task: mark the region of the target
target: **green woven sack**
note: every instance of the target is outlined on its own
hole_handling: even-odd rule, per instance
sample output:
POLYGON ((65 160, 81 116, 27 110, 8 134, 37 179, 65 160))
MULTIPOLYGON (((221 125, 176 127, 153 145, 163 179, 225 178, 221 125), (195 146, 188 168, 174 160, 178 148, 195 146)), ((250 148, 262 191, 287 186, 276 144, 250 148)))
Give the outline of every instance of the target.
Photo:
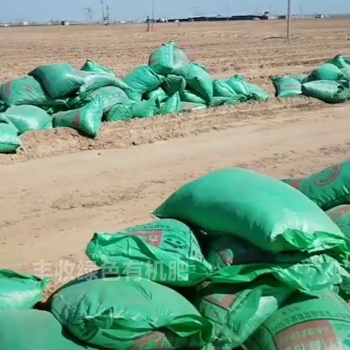
POLYGON ((43 89, 41 85, 33 76, 28 76, 23 78, 12 80, 4 83, 0 85, 0 95, 1 99, 7 107, 19 105, 31 105, 43 107, 46 106, 65 106, 66 104, 64 100, 55 100, 51 99, 47 93, 43 89))
POLYGON ((315 98, 323 101, 327 103, 343 103, 347 101, 350 97, 350 92, 349 81, 341 81, 337 82, 333 81, 319 80, 321 81, 313 81, 306 83, 302 85, 302 93, 306 96, 315 98))
POLYGON ((315 202, 318 206, 324 210, 330 209, 342 204, 350 204, 350 159, 341 163, 333 165, 309 176, 304 178, 291 178, 283 180, 284 182, 297 189, 310 199, 315 202))
POLYGON ((171 96, 179 92, 184 91, 184 90, 186 86, 186 81, 183 77, 174 75, 168 75, 165 80, 161 86, 162 88, 168 96, 171 96))
POLYGON ((226 82, 236 93, 236 94, 245 96, 250 100, 264 101, 269 99, 269 94, 264 90, 257 85, 249 82, 241 76, 239 75, 235 75, 235 76, 227 80, 226 82))
POLYGON ((61 324, 79 339, 89 344, 103 348, 116 350, 143 349, 151 350, 162 349, 170 349, 199 348, 208 343, 212 336, 212 324, 198 313, 195 307, 179 294, 171 289, 146 279, 127 277, 115 277, 78 283, 66 287, 60 290, 53 296, 51 304, 51 311, 61 324))
POLYGON ((115 76, 115 73, 110 69, 92 60, 87 59, 81 69, 81 71, 91 72, 96 73, 104 73, 109 74, 115 76))
POLYGON ((133 106, 132 113, 133 111, 133 118, 150 118, 158 114, 160 110, 161 105, 159 99, 158 101, 158 97, 153 97, 152 99, 148 100, 143 100, 142 102, 136 103, 133 106))
POLYGON ((233 89, 225 80, 221 80, 215 79, 213 82, 213 88, 214 96, 226 97, 231 98, 236 96, 237 95, 236 93, 233 89))
MULTIPOLYGON (((207 104, 211 103, 213 96, 213 80, 209 73, 200 65, 194 63, 190 63, 189 70, 186 79, 187 85, 200 96, 204 99, 207 104)), ((190 102, 195 102, 193 101, 187 101, 190 102)))
POLYGON ((133 109, 135 102, 129 101, 124 101, 126 102, 122 102, 118 103, 111 108, 106 117, 106 120, 109 122, 130 121, 133 117, 133 109))
POLYGON ((53 121, 54 127, 68 127, 73 128, 85 134, 90 137, 94 137, 98 136, 100 130, 102 125, 103 108, 99 100, 95 100, 90 102, 83 107, 65 112, 60 112, 53 115, 53 121))
MULTIPOLYGON (((267 253, 244 241, 231 237, 210 238, 207 244, 207 248, 208 252, 205 256, 215 271, 210 278, 213 281, 223 283, 229 282, 234 283, 243 283, 250 282, 261 276, 269 276, 270 280, 274 278, 293 289, 307 292, 311 292, 315 290, 330 289, 334 286, 341 285, 341 289, 347 293, 348 289, 347 285, 350 280, 350 276, 338 261, 334 258, 326 254, 318 254, 312 255, 300 252, 286 252, 274 254, 267 253)), ((341 261, 341 257, 336 257, 341 261)))
POLYGON ((92 101, 97 101, 101 104, 104 113, 107 113, 112 107, 118 103, 122 103, 130 101, 125 91, 118 87, 114 86, 106 86, 98 89, 88 94, 82 94, 75 97, 69 100, 68 103, 70 109, 74 109, 78 108, 83 107, 88 103, 92 101))
POLYGON ((88 95, 94 91, 100 88, 108 86, 114 86, 119 88, 123 90, 128 90, 129 88, 127 84, 122 80, 110 74, 102 73, 87 72, 81 71, 79 73, 84 80, 84 84, 79 88, 78 95, 88 95))
POLYGON ((226 82, 233 90, 236 94, 241 95, 248 95, 249 93, 249 88, 248 83, 243 77, 239 75, 236 75, 230 78, 231 79, 226 80, 226 82))
POLYGON ((350 321, 350 313, 348 305, 338 296, 332 292, 326 291, 318 293, 319 298, 305 296, 297 299, 288 301, 288 305, 281 308, 268 318, 263 324, 249 339, 245 345, 247 349, 252 350, 308 349, 322 349, 326 350, 337 349, 341 349, 345 350, 350 348, 350 339, 349 335, 350 321))
POLYGON ((195 305, 201 314, 214 324, 214 339, 212 342, 214 349, 221 350, 229 350, 234 349, 242 345, 261 324, 269 317, 276 312, 281 305, 291 296, 294 291, 286 287, 277 286, 270 284, 267 280, 255 282, 251 287, 227 284, 205 284, 199 288, 195 305))
POLYGON ((29 309, 42 300, 43 295, 46 288, 51 281, 49 278, 41 279, 38 277, 30 275, 25 275, 9 270, 0 270, 0 315, 3 310, 22 310, 29 309))
POLYGON ((211 265, 206 262, 202 254, 198 243, 195 237, 189 228, 184 224, 175 220, 164 219, 146 224, 133 227, 117 233, 96 233, 86 248, 86 255, 100 267, 105 269, 110 265, 115 267, 115 274, 131 275, 136 274, 161 283, 177 286, 195 286, 211 274, 211 265))
POLYGON ((321 66, 312 72, 311 74, 314 80, 337 81, 344 79, 345 77, 344 73, 335 65, 331 63, 326 63, 321 66))
POLYGON ((297 80, 291 77, 286 76, 284 77, 276 77, 272 78, 272 81, 276 89, 276 96, 279 98, 287 98, 294 97, 298 96, 302 94, 301 85, 301 83, 297 80))
POLYGON ((193 91, 189 89, 185 89, 185 90, 180 92, 180 98, 182 102, 186 102, 203 105, 205 105, 208 103, 203 98, 199 96, 193 91))
POLYGON ((46 311, 32 310, 13 310, 9 311, 0 311, 0 324, 1 350, 91 350, 95 349, 79 342, 66 330, 62 326, 52 314, 46 311))
POLYGON ((168 98, 165 102, 161 104, 160 111, 161 114, 164 115, 170 114, 179 113, 182 111, 182 105, 179 93, 177 92, 168 98))
POLYGON ((160 75, 155 72, 147 65, 143 65, 135 70, 130 74, 124 78, 124 82, 129 86, 130 90, 127 92, 130 99, 140 103, 143 95, 158 88, 164 81, 165 77, 160 75))
POLYGON ((172 41, 167 44, 163 45, 160 49, 158 49, 151 54, 149 58, 149 65, 156 73, 164 75, 173 74, 179 75, 186 76, 188 68, 190 62, 186 54, 182 50, 178 48, 175 42, 172 41))
POLYGON ((22 144, 22 143, 18 135, 19 133, 17 128, 12 124, 8 121, 3 120, 2 121, 0 117, 0 153, 14 153, 22 144))
POLYGON ((7 120, 17 128, 19 134, 30 131, 52 129, 52 117, 48 115, 46 111, 38 107, 29 105, 21 105, 19 106, 14 106, 9 108, 4 112, 0 114, 0 120, 7 120))
POLYGON ((160 87, 156 89, 145 94, 145 99, 149 100, 157 98, 158 100, 158 101, 162 102, 168 98, 168 96, 164 90, 163 91, 162 87, 160 87))
POLYGON ((84 84, 84 80, 79 73, 79 71, 75 70, 70 64, 66 63, 56 63, 58 64, 44 65, 39 66, 30 72, 29 75, 32 76, 41 82, 43 87, 52 99, 62 98, 70 94, 78 91, 80 87, 84 84))
POLYGON ((153 212, 157 218, 172 218, 183 222, 197 229, 205 230, 210 235, 228 235, 239 237, 264 250, 274 253, 284 251, 300 251, 315 252, 335 248, 342 252, 347 252, 350 244, 340 230, 325 213, 306 197, 280 181, 252 171, 238 168, 226 168, 208 174, 180 188, 153 212))

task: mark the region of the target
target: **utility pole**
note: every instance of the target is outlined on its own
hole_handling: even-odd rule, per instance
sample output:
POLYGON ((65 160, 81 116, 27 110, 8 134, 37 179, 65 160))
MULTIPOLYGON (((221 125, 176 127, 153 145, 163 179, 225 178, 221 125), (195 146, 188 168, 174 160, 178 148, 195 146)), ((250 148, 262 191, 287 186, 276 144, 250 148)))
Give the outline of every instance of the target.
POLYGON ((290 40, 291 38, 291 0, 286 0, 288 1, 287 12, 287 39, 290 40))
POLYGON ((87 7, 83 9, 88 13, 88 17, 90 24, 92 21, 92 11, 91 7, 87 7))
POLYGON ((155 0, 152 0, 152 20, 151 27, 151 31, 153 31, 153 29, 155 21, 155 0))
POLYGON ((109 5, 106 5, 106 15, 104 19, 104 25, 109 25, 110 23, 110 9, 109 5))
POLYGON ((102 26, 104 23, 105 18, 104 5, 104 0, 100 0, 101 7, 102 17, 102 26))
POLYGON ((226 4, 226 14, 227 22, 229 19, 229 6, 230 5, 226 4))

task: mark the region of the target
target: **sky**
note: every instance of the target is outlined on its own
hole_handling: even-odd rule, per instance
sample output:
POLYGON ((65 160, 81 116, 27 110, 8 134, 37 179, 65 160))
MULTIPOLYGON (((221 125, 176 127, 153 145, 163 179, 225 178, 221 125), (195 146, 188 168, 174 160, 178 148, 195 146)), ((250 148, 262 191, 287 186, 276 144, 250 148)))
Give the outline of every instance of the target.
MULTIPOLYGON (((187 17, 193 15, 240 14, 255 14, 268 11, 270 7, 273 14, 286 14, 287 0, 174 0, 104 0, 106 5, 108 4, 110 8, 110 20, 145 20, 146 16, 152 14, 152 1, 155 1, 155 18, 168 18, 187 17)), ((59 20, 88 21, 88 13, 83 8, 91 7, 93 20, 100 20, 102 16, 100 0, 0 0, 0 22, 19 21, 49 21, 52 19, 59 20)), ((292 9, 294 14, 333 13, 350 13, 350 0, 292 0, 292 9)))

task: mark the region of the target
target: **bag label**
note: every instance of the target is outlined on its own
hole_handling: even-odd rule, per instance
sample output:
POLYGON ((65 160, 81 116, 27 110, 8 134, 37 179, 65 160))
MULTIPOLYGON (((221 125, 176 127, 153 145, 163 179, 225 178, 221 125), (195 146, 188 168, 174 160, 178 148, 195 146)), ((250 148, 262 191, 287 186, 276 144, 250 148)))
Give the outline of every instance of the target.
POLYGON ((232 306, 236 300, 237 298, 238 297, 234 294, 230 294, 232 295, 216 295, 214 298, 214 295, 207 295, 202 299, 204 299, 209 302, 226 310, 229 311, 232 306))
POLYGON ((338 177, 342 169, 342 165, 341 164, 337 164, 337 165, 332 166, 319 173, 317 173, 312 176, 313 178, 313 183, 318 186, 322 187, 327 185, 335 181, 338 177))
POLYGON ((145 242, 148 244, 153 246, 159 248, 163 240, 164 231, 134 231, 126 233, 126 235, 139 237, 140 238, 145 242))
POLYGON ((296 325, 281 332, 275 336, 277 347, 278 350, 315 350, 342 349, 337 338, 337 336, 330 322, 321 320, 319 321, 311 321, 296 325))

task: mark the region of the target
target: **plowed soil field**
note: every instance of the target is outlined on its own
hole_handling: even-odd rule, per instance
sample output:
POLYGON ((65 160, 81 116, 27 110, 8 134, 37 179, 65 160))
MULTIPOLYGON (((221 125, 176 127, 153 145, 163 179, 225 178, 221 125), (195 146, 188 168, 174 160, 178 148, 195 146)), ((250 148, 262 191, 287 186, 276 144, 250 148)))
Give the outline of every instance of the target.
MULTIPOLYGON (((106 125, 97 141, 79 136, 74 130, 64 129, 31 133, 24 137, 25 148, 17 156, 0 155, 0 207, 0 267, 38 273, 44 262, 47 274, 55 274, 56 280, 81 274, 92 268, 82 252, 95 231, 114 231, 150 220, 150 211, 179 186, 211 170, 229 166, 247 167, 277 177, 306 175, 350 156, 350 107, 346 105, 331 106, 305 97, 279 101, 275 99, 262 103, 242 104, 236 107, 224 107, 190 114, 106 125)), ((284 39, 286 23, 281 21, 263 21, 240 23, 182 24, 156 25, 154 33, 147 33, 144 25, 100 27, 1 28, 0 81, 22 76, 37 65, 67 61, 79 68, 87 58, 95 60, 115 70, 122 77, 139 65, 147 62, 149 53, 172 38, 196 61, 208 66, 212 75, 219 77, 230 77, 238 72, 273 93, 269 75, 307 72, 339 53, 350 57, 350 20, 306 20, 293 22, 293 38, 289 43, 284 39)))

